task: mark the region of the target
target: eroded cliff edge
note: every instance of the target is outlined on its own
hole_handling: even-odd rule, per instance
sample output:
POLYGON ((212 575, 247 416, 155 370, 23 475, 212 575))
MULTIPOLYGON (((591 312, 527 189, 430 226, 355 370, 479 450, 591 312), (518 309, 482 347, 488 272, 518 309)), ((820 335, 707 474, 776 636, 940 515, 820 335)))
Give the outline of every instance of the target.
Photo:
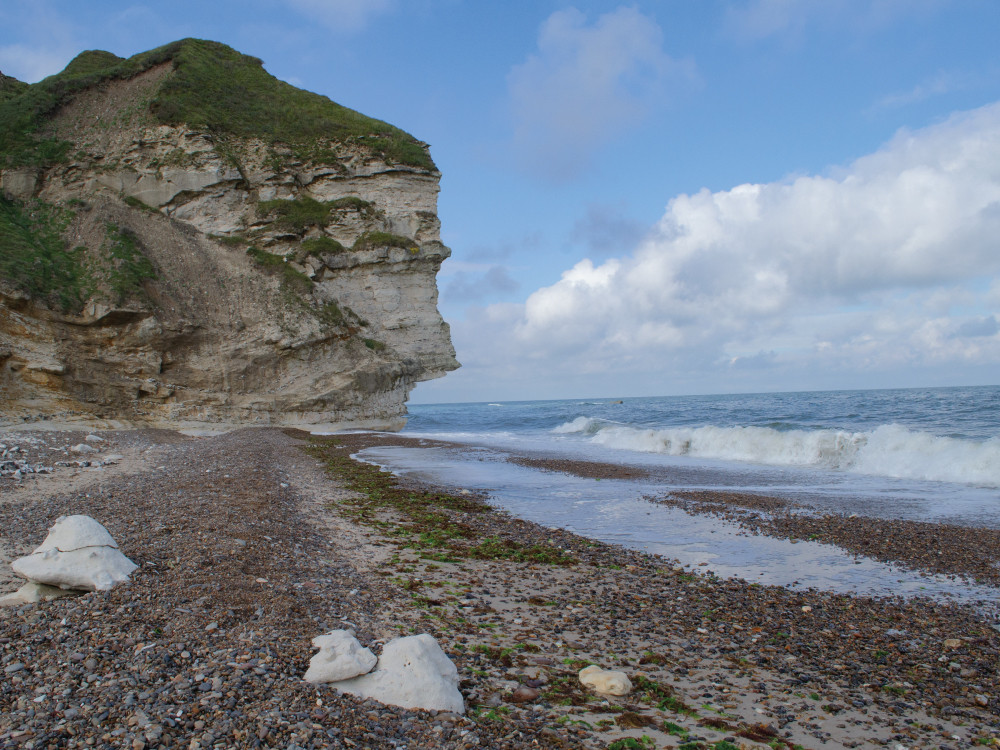
POLYGON ((440 176, 425 146, 404 132, 271 78, 259 61, 212 42, 185 40, 125 60, 103 52, 83 52, 62 73, 28 87, 5 78, 0 108, 0 421, 22 422, 41 418, 187 427, 256 424, 402 426, 407 395, 416 383, 458 368, 447 325, 437 311, 436 274, 449 251, 441 242, 436 207, 440 176))

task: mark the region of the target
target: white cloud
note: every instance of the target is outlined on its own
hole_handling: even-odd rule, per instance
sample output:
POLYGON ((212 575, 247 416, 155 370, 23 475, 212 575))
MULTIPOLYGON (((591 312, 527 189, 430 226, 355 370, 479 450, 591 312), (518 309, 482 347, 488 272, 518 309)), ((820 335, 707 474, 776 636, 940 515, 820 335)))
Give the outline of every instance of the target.
POLYGON ((869 31, 887 26, 903 15, 924 15, 943 5, 943 0, 741 0, 730 5, 726 15, 726 28, 733 35, 744 39, 757 40, 772 37, 797 37, 810 26, 843 27, 861 31, 869 31))
POLYGON ((753 39, 763 38, 791 31, 800 32, 810 11, 807 5, 799 0, 753 0, 752 2, 731 6, 727 14, 727 25, 731 31, 741 36, 753 39))
POLYGON ((26 82, 33 83, 62 70, 79 50, 70 51, 66 46, 54 49, 39 48, 32 46, 20 44, 0 46, 0 70, 6 74, 26 82))
POLYGON ((499 265, 493 265, 481 273, 462 270, 455 272, 441 294, 442 299, 450 302, 461 301, 466 302, 470 301, 481 302, 490 297, 516 291, 520 285, 511 277, 507 268, 499 265))
POLYGON ((540 27, 537 51, 510 71, 507 82, 514 125, 514 147, 524 166, 559 180, 578 175, 588 164, 590 152, 642 121, 651 109, 661 103, 673 78, 691 76, 691 64, 674 62, 663 49, 662 31, 654 20, 634 8, 622 7, 588 24, 586 16, 573 7, 553 13, 540 27))
POLYGON ((75 55, 83 49, 76 40, 77 30, 67 17, 45 0, 36 2, 0 4, 0 29, 8 32, 0 31, 0 72, 29 83, 36 82, 63 69, 75 55))
POLYGON ((372 19, 393 9, 395 5, 395 0, 286 0, 290 5, 304 15, 314 19, 336 33, 352 33, 364 29, 372 19))
POLYGON ((590 372, 675 375, 713 377, 726 368, 745 368, 773 373, 869 372, 948 365, 1000 366, 1000 334, 997 327, 1000 252, 1000 102, 919 131, 902 131, 880 150, 830 174, 679 196, 670 201, 659 224, 631 255, 596 264, 586 258, 565 272, 559 282, 534 292, 520 308, 505 306, 492 321, 489 310, 476 320, 475 339, 491 343, 480 351, 470 335, 463 360, 531 362, 541 380, 590 372))
POLYGON ((950 73, 940 72, 932 77, 916 85, 911 90, 893 93, 883 97, 877 102, 876 107, 881 108, 896 108, 922 102, 934 97, 944 95, 968 86, 967 81, 950 73))
POLYGON ((594 204, 587 207, 585 215, 574 224, 570 237, 571 241, 586 248, 590 258, 604 258, 622 253, 635 246, 645 233, 648 227, 626 215, 623 207, 605 204, 594 204))

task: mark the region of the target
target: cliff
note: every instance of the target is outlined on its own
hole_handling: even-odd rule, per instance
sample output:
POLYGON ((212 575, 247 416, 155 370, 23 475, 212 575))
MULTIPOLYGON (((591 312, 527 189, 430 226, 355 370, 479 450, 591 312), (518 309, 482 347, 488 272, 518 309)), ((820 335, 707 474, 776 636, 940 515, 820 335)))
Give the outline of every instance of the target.
POLYGON ((0 421, 47 419, 188 427, 245 424, 402 426, 407 395, 415 384, 458 368, 448 330, 437 310, 436 272, 450 251, 441 243, 436 207, 440 176, 425 145, 400 130, 279 81, 265 72, 260 61, 213 42, 187 39, 125 60, 105 52, 83 52, 61 73, 29 86, 4 76, 0 84, 0 421))

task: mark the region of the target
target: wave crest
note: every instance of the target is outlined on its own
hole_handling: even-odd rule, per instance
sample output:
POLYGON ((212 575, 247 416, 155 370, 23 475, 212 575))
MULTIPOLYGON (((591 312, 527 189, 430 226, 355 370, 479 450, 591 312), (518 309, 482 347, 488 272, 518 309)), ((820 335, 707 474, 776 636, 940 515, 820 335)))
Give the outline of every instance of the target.
POLYGON ((802 466, 888 477, 949 482, 989 487, 1000 487, 1000 438, 979 441, 938 436, 891 424, 866 432, 827 430, 778 429, 748 426, 722 427, 712 426, 653 429, 630 426, 587 417, 579 417, 554 429, 553 433, 583 435, 591 442, 613 449, 783 466, 802 466))

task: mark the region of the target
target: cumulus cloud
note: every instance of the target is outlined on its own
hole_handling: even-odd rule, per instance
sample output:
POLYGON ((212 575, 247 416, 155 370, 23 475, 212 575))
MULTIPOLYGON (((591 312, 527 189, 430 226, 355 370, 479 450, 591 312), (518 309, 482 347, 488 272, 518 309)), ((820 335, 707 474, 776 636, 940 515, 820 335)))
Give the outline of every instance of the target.
POLYGON ((540 27, 537 51, 508 73, 508 89, 514 125, 514 148, 525 166, 555 179, 573 178, 586 167, 592 151, 644 119, 648 112, 662 100, 673 80, 692 75, 692 65, 675 61, 663 50, 663 34, 656 21, 634 8, 623 7, 599 17, 591 24, 582 12, 572 8, 554 12, 540 27))
POLYGON ((628 255, 597 263, 586 258, 567 270, 556 284, 536 290, 521 307, 495 311, 513 350, 555 372, 607 371, 712 372, 728 367, 873 370, 952 363, 1000 365, 997 300, 1000 287, 1000 104, 994 104, 919 131, 902 131, 880 150, 830 174, 674 197, 653 231, 628 255))
POLYGON ((304 15, 317 21, 336 33, 352 33, 364 29, 372 19, 393 9, 395 5, 395 0, 286 0, 290 5, 304 15))

